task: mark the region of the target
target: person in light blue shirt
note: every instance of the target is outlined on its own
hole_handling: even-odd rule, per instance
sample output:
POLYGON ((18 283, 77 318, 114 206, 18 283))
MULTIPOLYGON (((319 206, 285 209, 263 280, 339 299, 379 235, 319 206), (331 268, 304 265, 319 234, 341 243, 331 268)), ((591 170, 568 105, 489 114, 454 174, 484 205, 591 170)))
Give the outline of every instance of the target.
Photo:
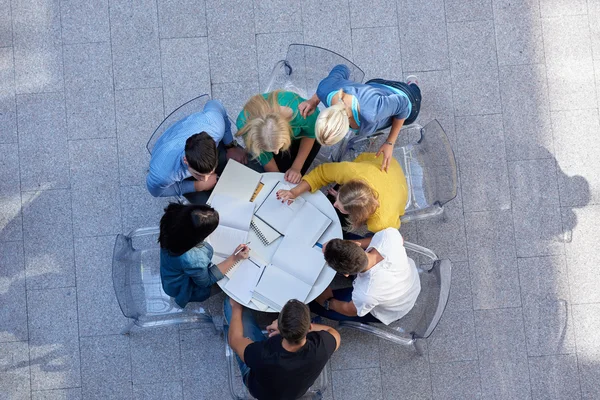
POLYGON ((159 239, 160 247, 160 268, 162 287, 166 294, 174 298, 176 303, 183 308, 190 302, 200 302, 209 298, 211 293, 217 293, 210 288, 218 281, 223 278, 225 273, 237 262, 249 257, 249 249, 247 245, 241 244, 237 247, 234 253, 218 264, 212 263, 213 247, 204 240, 217 228, 219 221, 219 215, 217 211, 206 205, 200 205, 171 203, 165 209, 165 213, 161 219, 159 239))
POLYGON ((402 126, 411 124, 416 120, 420 109, 421 95, 416 76, 408 76, 407 83, 375 79, 371 80, 364 84, 350 80, 350 69, 345 65, 341 64, 334 67, 326 78, 319 83, 316 94, 298 106, 302 116, 310 115, 321 101, 327 108, 318 116, 316 124, 316 139, 321 145, 330 146, 335 144, 344 138, 349 131, 356 136, 369 136, 378 131, 391 127, 388 137, 376 155, 384 154, 382 162, 382 170, 387 170, 392 157, 393 147, 402 126))
POLYGON ((204 203, 208 197, 208 193, 216 183, 218 174, 224 167, 228 159, 233 159, 244 164, 247 164, 247 154, 244 149, 237 147, 232 135, 230 122, 225 109, 218 100, 209 100, 202 111, 192 114, 177 122, 164 132, 154 146, 146 181, 148 191, 155 197, 185 196, 193 203, 204 203), (205 192, 200 196, 193 195, 199 192, 205 192))

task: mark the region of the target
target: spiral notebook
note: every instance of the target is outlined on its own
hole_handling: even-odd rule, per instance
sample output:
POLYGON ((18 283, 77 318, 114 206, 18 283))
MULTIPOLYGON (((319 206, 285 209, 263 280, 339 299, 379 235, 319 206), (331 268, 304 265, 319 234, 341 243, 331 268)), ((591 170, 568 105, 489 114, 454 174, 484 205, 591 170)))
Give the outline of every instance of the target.
POLYGON ((258 217, 254 216, 251 222, 251 229, 255 232, 257 236, 265 246, 269 245, 279 238, 282 235, 258 217))

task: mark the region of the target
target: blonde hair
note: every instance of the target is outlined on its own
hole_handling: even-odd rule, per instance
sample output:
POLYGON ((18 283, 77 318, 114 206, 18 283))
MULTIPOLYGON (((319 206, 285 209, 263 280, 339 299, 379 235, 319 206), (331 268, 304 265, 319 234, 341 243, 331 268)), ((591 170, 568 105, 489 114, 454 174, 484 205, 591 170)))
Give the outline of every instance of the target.
POLYGON ((336 144, 345 137, 350 128, 348 116, 346 109, 346 105, 341 101, 327 108, 319 114, 315 125, 316 139, 318 143, 324 146, 330 146, 336 144))
POLYGON ((269 152, 284 151, 288 150, 291 144, 292 129, 290 123, 290 119, 282 115, 281 111, 281 107, 278 102, 278 97, 279 91, 270 92, 266 100, 261 93, 251 97, 245 105, 243 109, 243 113, 247 118, 246 123, 236 134, 236 136, 243 136, 245 141, 246 147, 255 158, 259 156, 261 152, 265 151, 269 152))
POLYGON ((378 193, 369 186, 365 181, 359 180, 352 180, 341 186, 338 192, 338 201, 349 215, 349 219, 352 225, 352 229, 356 229, 365 224, 369 217, 373 215, 379 206, 378 193))

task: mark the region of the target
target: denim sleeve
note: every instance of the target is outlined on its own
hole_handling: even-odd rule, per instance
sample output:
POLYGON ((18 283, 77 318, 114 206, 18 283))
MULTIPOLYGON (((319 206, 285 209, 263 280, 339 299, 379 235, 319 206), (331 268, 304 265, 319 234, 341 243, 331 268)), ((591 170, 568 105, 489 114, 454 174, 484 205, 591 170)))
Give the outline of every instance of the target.
POLYGON ((218 130, 223 132, 220 140, 222 140, 224 144, 229 145, 233 140, 231 129, 231 124, 225 108, 220 101, 216 100, 211 100, 207 102, 204 108, 204 112, 212 117, 213 115, 218 114, 218 117, 214 118, 211 118, 215 124, 214 128, 218 130))
POLYGON ((343 64, 339 64, 334 67, 326 78, 323 79, 319 84, 317 90, 317 95, 320 101, 324 104, 326 104, 327 96, 330 92, 337 90, 343 87, 346 83, 350 82, 349 80, 350 74, 350 70, 347 66, 343 64))
POLYGON ((406 119, 410 115, 411 109, 411 105, 409 99, 405 96, 397 94, 391 94, 389 95, 380 97, 377 102, 377 116, 382 119, 384 118, 393 117, 397 119, 406 119))
POLYGON ((208 258, 206 254, 203 252, 195 258, 193 265, 186 266, 185 271, 187 275, 191 277, 194 282, 199 286, 204 287, 209 287, 224 277, 216 265, 208 258))

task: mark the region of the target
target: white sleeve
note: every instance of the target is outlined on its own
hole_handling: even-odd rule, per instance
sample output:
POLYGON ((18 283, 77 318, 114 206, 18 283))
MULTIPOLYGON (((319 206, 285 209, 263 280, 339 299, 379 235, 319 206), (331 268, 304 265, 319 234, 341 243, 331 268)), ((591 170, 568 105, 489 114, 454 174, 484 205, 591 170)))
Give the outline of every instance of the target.
POLYGON ((357 315, 360 317, 364 316, 370 312, 378 303, 378 302, 374 297, 367 294, 355 288, 352 294, 352 300, 357 310, 357 315))

